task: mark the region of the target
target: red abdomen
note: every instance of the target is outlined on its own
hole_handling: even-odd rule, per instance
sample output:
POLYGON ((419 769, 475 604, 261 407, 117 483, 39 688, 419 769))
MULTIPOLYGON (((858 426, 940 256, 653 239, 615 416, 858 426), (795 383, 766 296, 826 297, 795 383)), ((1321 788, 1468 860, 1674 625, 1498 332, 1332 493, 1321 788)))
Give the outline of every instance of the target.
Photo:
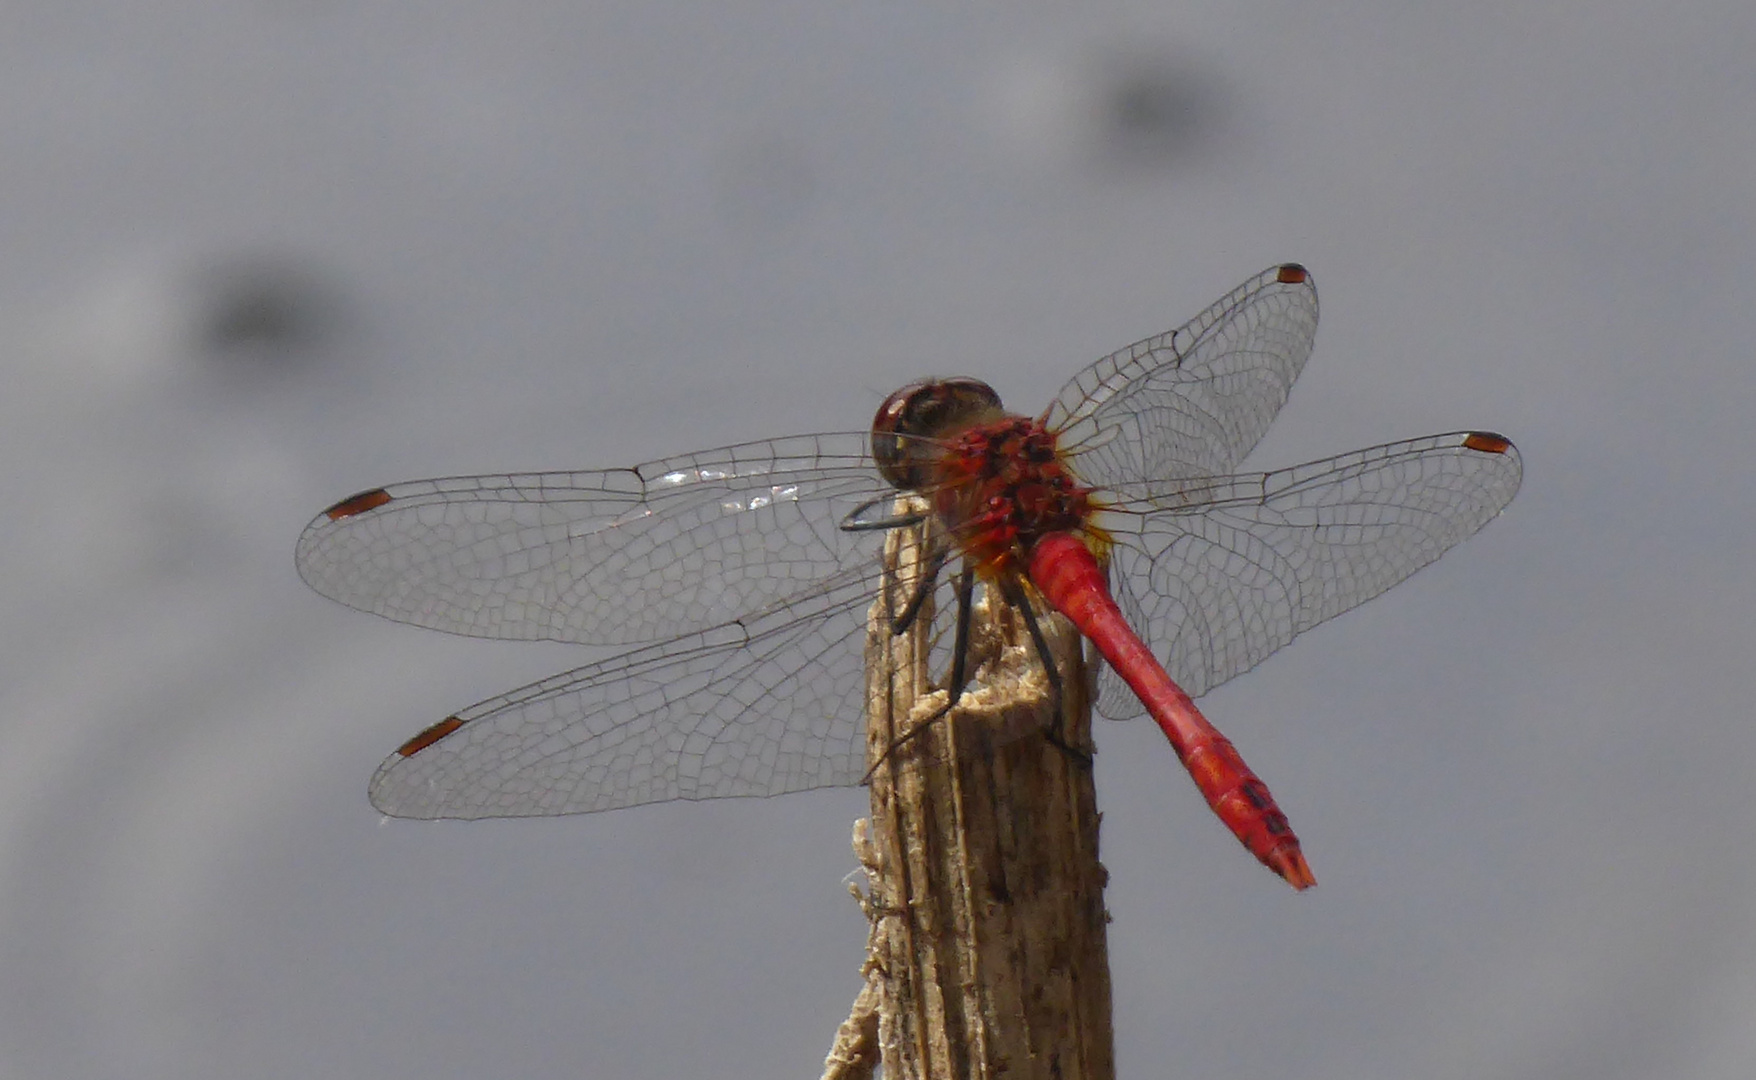
POLYGON ((1232 743, 1205 718, 1129 626, 1111 596, 1103 570, 1081 539, 1069 533, 1054 533, 1039 538, 1030 551, 1029 575, 1051 604, 1079 628, 1133 690, 1165 734, 1213 811, 1249 850, 1297 890, 1316 884, 1295 834, 1264 783, 1248 768, 1232 743))

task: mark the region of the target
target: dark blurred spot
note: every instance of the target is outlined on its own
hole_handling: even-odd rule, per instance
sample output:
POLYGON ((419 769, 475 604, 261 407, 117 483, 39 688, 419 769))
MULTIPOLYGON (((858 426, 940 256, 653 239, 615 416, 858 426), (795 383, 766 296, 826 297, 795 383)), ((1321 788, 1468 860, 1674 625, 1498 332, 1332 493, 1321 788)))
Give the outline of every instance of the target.
POLYGON ((1218 86, 1188 64, 1164 58, 1136 57, 1105 65, 1097 99, 1099 133, 1109 154, 1125 164, 1159 165, 1185 161, 1197 155, 1220 126, 1222 108, 1218 86))
POLYGON ((252 256, 221 260, 196 276, 196 344, 203 353, 222 360, 283 361, 309 356, 329 344, 345 327, 346 305, 340 288, 327 274, 289 258, 252 256))

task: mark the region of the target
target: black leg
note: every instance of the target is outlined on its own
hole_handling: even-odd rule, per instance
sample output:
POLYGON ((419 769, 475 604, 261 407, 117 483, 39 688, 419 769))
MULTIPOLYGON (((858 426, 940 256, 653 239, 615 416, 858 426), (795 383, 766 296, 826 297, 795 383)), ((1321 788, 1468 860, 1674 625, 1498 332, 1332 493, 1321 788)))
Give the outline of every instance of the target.
POLYGON ((928 554, 923 570, 916 582, 909 601, 901 613, 893 618, 891 626, 893 636, 901 636, 912 626, 925 602, 936 586, 937 578, 951 554, 951 548, 948 542, 939 539, 928 554))
MULTIPOLYGON (((946 703, 927 717, 915 724, 892 742, 862 778, 862 783, 868 782, 875 771, 890 755, 948 714, 960 700, 967 687, 968 677, 968 649, 973 609, 973 591, 975 580, 973 571, 966 566, 959 574, 957 582, 957 600, 958 606, 952 667, 946 703)), ((911 609, 919 607, 912 600, 911 609)), ((937 562, 942 565, 945 559, 941 558, 937 562)))
POLYGON ((1088 765, 1091 760, 1090 753, 1068 744, 1062 732, 1065 707, 1064 686, 1060 670, 1047 642, 1028 596, 1015 578, 1002 578, 1002 589, 1005 600, 1020 612, 1032 641, 1050 687, 1054 719, 1045 733, 1047 741, 1088 765))
POLYGON ((947 711, 959 701, 967 686, 969 640, 973 611, 973 590, 975 579, 973 570, 966 566, 960 573, 957 584, 957 614, 951 675, 948 687, 948 698, 947 711))

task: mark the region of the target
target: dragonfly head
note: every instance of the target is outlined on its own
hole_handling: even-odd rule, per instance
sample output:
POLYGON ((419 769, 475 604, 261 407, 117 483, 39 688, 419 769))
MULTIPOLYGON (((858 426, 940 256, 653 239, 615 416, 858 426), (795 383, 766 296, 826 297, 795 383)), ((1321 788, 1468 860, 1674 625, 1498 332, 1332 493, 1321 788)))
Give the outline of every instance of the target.
POLYGON ((871 436, 873 456, 882 476, 897 489, 908 491, 920 490, 928 481, 930 462, 941 447, 937 444, 962 430, 998 416, 1003 411, 999 395, 988 384, 968 376, 943 379, 923 380, 906 385, 887 397, 875 415, 871 436))

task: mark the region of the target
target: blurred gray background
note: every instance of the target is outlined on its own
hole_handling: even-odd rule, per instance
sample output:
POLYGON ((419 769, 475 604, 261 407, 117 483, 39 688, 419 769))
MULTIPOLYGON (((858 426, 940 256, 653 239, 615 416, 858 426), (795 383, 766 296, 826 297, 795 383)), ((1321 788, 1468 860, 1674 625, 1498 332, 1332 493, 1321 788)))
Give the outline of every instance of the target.
POLYGON ((1750 440, 1756 334, 1756 8, 1748 3, 1296 4, 541 3, 13 2, 0 41, 0 299, 5 329, 5 636, 0 683, 0 1076, 114 1078, 813 1077, 858 985, 865 923, 844 889, 860 789, 481 825, 380 822, 363 786, 385 752, 448 710, 587 659, 582 649, 452 639, 358 615, 306 591, 292 571, 292 540, 314 511, 364 486, 456 472, 614 465, 769 434, 862 427, 885 392, 922 373, 977 375, 1032 412, 1081 364, 1188 317, 1264 265, 1306 261, 1325 304, 1315 357, 1255 462, 1267 467, 1459 426, 1504 430, 1525 453, 1526 485, 1506 515, 1433 568, 1204 700, 1292 813, 1322 886, 1294 896, 1219 829, 1150 723, 1098 730, 1120 1075, 1134 1077, 1739 1079, 1756 1069, 1756 861, 1749 856, 1756 749, 1750 440))

